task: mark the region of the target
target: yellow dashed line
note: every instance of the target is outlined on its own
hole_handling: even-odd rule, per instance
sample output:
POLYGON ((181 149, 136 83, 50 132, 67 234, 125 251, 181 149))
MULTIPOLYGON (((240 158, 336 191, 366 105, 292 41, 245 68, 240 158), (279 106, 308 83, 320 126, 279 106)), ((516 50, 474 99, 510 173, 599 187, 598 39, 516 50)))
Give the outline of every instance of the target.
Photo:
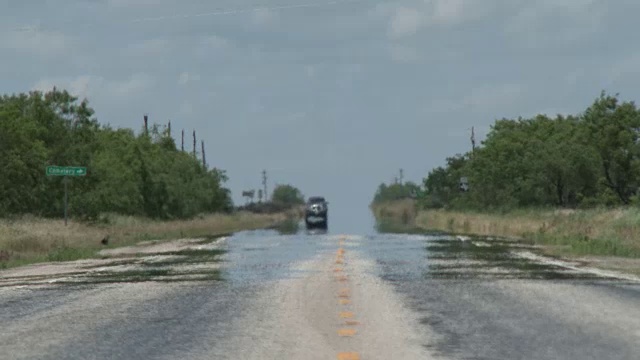
MULTIPOLYGON (((349 300, 350 294, 350 288, 341 288, 338 294, 340 304, 345 305, 350 304, 352 300, 349 300)), ((339 313, 341 318, 346 319, 344 325, 351 326, 359 325, 358 321, 353 320, 354 316, 353 312, 344 311, 339 313)), ((360 355, 356 352, 341 352, 337 354, 337 360, 360 360, 360 355)), ((341 237, 339 243, 340 248, 339 248, 336 255, 336 264, 343 264, 345 251, 343 247, 346 237, 341 237)), ((336 280, 340 282, 344 282, 348 281, 348 277, 340 274, 344 274, 344 268, 336 266, 334 269, 334 273, 336 273, 336 280)), ((350 337, 356 335, 356 330, 351 328, 343 328, 338 330, 338 335, 342 337, 350 337)))
POLYGON ((343 318, 350 318, 354 317, 354 316, 353 312, 340 312, 340 317, 343 318))
POLYGON ((352 336, 356 334, 356 330, 354 329, 339 329, 338 331, 338 335, 341 336, 352 336))
POLYGON ((359 353, 355 352, 341 352, 343 353, 339 353, 337 357, 338 360, 360 360, 360 358, 359 353))

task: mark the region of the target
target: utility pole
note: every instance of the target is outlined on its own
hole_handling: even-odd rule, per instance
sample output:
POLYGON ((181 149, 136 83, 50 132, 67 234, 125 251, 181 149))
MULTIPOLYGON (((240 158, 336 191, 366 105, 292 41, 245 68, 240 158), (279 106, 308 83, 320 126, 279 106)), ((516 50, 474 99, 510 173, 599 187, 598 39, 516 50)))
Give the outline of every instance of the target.
POLYGON ((169 119, 168 124, 168 137, 171 137, 171 122, 169 119))
POLYGON ((201 140, 201 144, 202 158, 203 168, 207 169, 206 168, 206 158, 205 151, 204 142, 205 141, 201 140))
POLYGON ((471 136, 472 152, 472 153, 475 152, 476 143, 475 140, 475 136, 474 127, 472 127, 471 136))
POLYGON ((197 144, 196 137, 196 132, 197 131, 193 130, 193 156, 196 157, 196 148, 197 144))
POLYGON ((184 151, 184 129, 182 129, 181 142, 181 151, 184 151))
POLYGON ((267 175, 266 170, 264 170, 262 171, 262 175, 263 177, 262 182, 264 189, 264 193, 265 201, 268 201, 267 188, 267 175))
POLYGON ((143 118, 144 120, 144 129, 145 135, 148 135, 148 114, 144 114, 143 118))
POLYGON ((403 183, 403 169, 400 169, 399 172, 399 182, 401 186, 403 183))

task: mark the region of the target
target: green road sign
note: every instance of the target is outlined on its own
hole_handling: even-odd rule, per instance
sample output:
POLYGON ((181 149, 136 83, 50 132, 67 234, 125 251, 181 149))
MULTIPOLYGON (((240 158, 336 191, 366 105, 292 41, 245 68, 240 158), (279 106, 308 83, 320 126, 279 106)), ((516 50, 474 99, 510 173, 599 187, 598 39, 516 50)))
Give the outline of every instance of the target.
POLYGON ((46 171, 46 176, 84 176, 88 173, 86 167, 71 167, 51 166, 47 166, 46 171))

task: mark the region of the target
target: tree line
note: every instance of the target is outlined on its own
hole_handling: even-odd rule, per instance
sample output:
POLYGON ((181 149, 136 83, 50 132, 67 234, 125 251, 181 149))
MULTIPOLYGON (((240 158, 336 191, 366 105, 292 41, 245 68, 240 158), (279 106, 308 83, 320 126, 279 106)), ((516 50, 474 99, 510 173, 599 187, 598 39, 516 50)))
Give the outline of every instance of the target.
POLYGON ((238 209, 257 213, 270 213, 283 211, 303 205, 305 202, 304 196, 298 188, 289 184, 276 184, 272 193, 270 201, 261 202, 263 201, 256 202, 252 201, 245 205, 237 207, 238 209))
POLYGON ((532 118, 502 119, 495 121, 482 145, 471 151, 446 158, 446 165, 433 169, 423 181, 423 191, 420 202, 426 208, 474 209, 479 210, 505 210, 523 207, 557 207, 578 208, 637 204, 639 199, 640 173, 640 111, 633 101, 621 101, 617 95, 611 96, 603 92, 584 112, 574 115, 550 117, 541 114, 532 118))
POLYGON ((25 214, 48 217, 59 217, 63 210, 63 178, 45 176, 45 168, 49 165, 87 167, 87 176, 69 178, 69 215, 93 220, 101 213, 115 213, 163 219, 192 217, 198 213, 228 211, 233 209, 230 191, 223 185, 228 179, 223 169, 209 169, 193 154, 178 150, 168 127, 155 124, 143 128, 138 135, 131 129, 117 129, 98 123, 87 100, 80 101, 66 91, 55 89, 45 93, 37 91, 0 96, 0 216, 4 217, 25 214))
POLYGON ((403 183, 395 182, 390 184, 382 183, 379 185, 373 197, 372 204, 378 204, 386 202, 396 201, 405 199, 416 198, 420 193, 420 186, 414 182, 408 181, 403 183))

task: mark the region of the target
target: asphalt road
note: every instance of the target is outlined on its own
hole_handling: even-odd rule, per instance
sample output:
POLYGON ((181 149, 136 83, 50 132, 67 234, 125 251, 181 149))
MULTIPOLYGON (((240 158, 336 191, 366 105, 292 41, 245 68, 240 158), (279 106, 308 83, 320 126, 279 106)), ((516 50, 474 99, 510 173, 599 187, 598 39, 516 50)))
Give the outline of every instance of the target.
POLYGON ((608 274, 536 256, 536 249, 494 239, 462 239, 445 236, 305 234, 284 235, 258 230, 216 240, 190 252, 173 253, 171 258, 160 252, 113 264, 103 263, 81 271, 34 276, 38 269, 0 274, 0 359, 449 359, 640 359, 640 281, 613 277, 608 274))

